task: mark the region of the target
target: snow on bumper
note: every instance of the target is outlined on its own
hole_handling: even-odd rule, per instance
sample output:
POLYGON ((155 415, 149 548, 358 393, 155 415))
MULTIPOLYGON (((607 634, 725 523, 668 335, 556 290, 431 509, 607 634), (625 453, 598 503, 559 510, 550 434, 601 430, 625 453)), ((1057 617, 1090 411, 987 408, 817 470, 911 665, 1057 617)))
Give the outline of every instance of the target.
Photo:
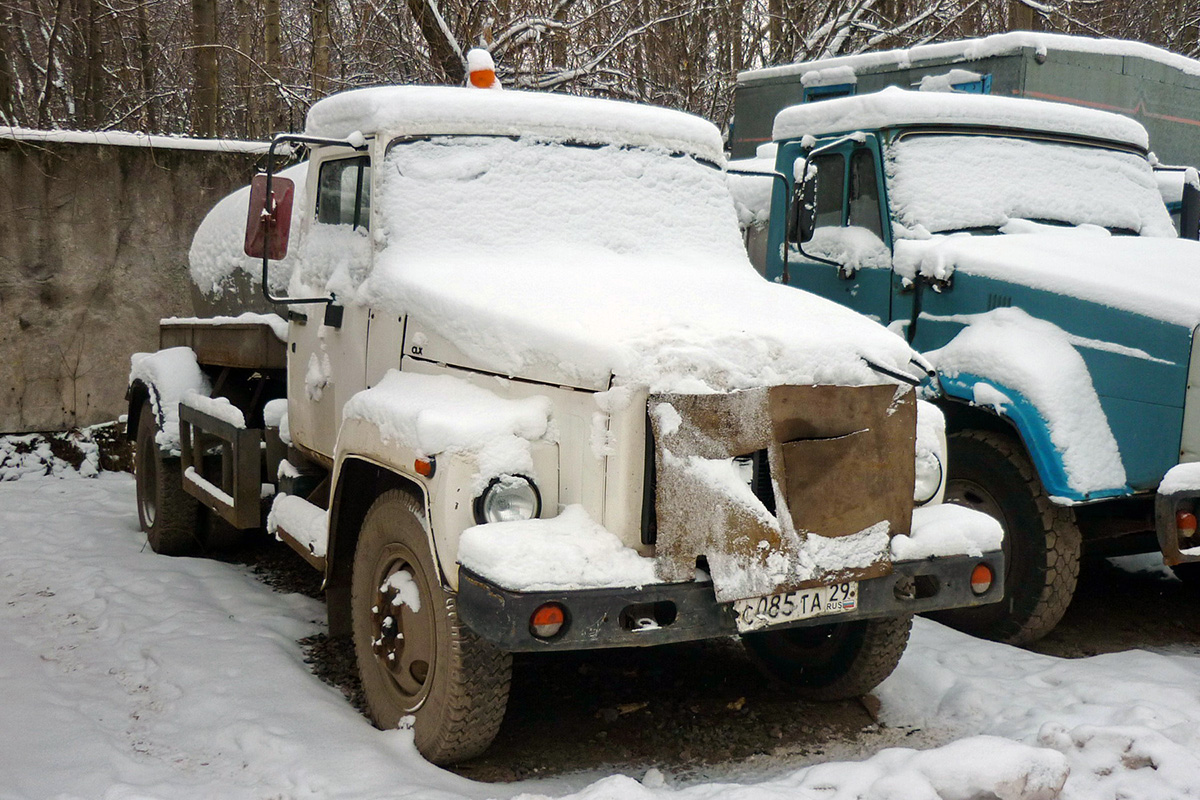
MULTIPOLYGON (((717 601, 713 583, 701 574, 698 580, 666 583, 655 579, 655 559, 639 556, 575 505, 554 519, 484 525, 467 530, 461 539, 458 608, 461 619, 480 636, 506 651, 573 650, 652 645, 738 635, 731 604, 717 601), (547 603, 558 603, 565 611, 566 624, 549 640, 533 635, 530 621, 536 609, 547 603)), ((887 575, 859 581, 858 608, 832 616, 818 616, 788 624, 800 626, 911 614, 998 602, 1002 596, 1004 562, 996 522, 966 508, 937 506, 914 516, 912 536, 898 537, 900 552, 887 575), (971 583, 973 569, 986 563, 994 577, 987 590, 977 594, 971 583)))

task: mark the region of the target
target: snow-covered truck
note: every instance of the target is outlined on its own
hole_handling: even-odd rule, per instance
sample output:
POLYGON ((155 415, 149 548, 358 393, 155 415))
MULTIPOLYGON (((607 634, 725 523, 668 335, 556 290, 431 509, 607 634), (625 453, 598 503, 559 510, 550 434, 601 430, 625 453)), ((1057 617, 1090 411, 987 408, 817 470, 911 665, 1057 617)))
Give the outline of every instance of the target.
MULTIPOLYGON (((1200 352, 1195 343, 1200 314, 1200 243, 1177 238, 1148 158, 1146 130, 1132 118, 1036 100, 887 89, 880 92, 793 106, 776 115, 773 152, 756 163, 777 174, 770 202, 762 268, 769 279, 833 299, 893 327, 937 368, 940 386, 934 398, 946 415, 949 440, 947 500, 991 513, 1004 523, 1008 570, 1004 602, 938 616, 975 633, 1022 644, 1043 635, 1059 621, 1075 589, 1081 550, 1112 554, 1161 550, 1166 563, 1186 573, 1200 557, 1195 517, 1200 485, 1200 352)), ((761 204, 743 183, 743 206, 761 204)))
POLYGON ((331 634, 351 636, 371 717, 382 728, 411 723, 418 749, 436 763, 467 758, 488 747, 505 712, 513 653, 637 646, 739 635, 769 675, 816 699, 864 694, 890 673, 905 647, 912 613, 996 602, 1004 580, 1000 525, 986 515, 942 503, 944 425, 936 408, 915 398, 928 367, 901 337, 836 303, 761 280, 744 255, 724 181, 721 137, 700 118, 653 107, 561 96, 434 87, 386 87, 345 92, 313 105, 304 135, 280 135, 274 144, 307 147, 308 161, 276 175, 272 169, 217 206, 197 233, 190 260, 194 279, 210 293, 259 268, 265 294, 287 314, 163 320, 160 351, 133 357, 128 427, 137 440, 138 509, 151 546, 160 553, 189 554, 259 525, 269 504, 266 527, 324 574, 331 634))

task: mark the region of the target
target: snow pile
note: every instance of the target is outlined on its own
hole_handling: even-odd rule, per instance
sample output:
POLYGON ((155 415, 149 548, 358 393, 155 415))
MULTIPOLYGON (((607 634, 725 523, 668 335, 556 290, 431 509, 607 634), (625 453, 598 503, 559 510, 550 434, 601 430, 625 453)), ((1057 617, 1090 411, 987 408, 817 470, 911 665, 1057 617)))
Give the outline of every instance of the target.
POLYGON ((164 326, 217 326, 240 325, 265 325, 271 328, 275 336, 281 341, 287 342, 288 332, 288 322, 275 313, 268 313, 244 312, 236 316, 190 317, 171 317, 160 320, 160 324, 164 326))
POLYGON ((1142 42, 1114 39, 1102 39, 1052 33, 1017 31, 978 38, 920 45, 912 48, 869 52, 802 63, 741 72, 738 76, 739 83, 766 80, 813 70, 846 67, 861 72, 895 68, 909 69, 926 63, 959 60, 979 60, 996 56, 1015 54, 1024 49, 1031 49, 1045 57, 1054 51, 1073 53, 1090 53, 1143 59, 1175 69, 1187 75, 1200 76, 1200 61, 1142 42))
POLYGON ((592 519, 581 505, 566 506, 555 518, 493 523, 475 526, 464 531, 459 541, 458 558, 461 565, 503 587, 515 591, 548 591, 641 586, 657 583, 654 559, 641 556, 592 519))
MULTIPOLYGON (((944 493, 945 474, 947 463, 945 425, 945 415, 939 407, 928 401, 917 399, 917 427, 915 441, 915 453, 916 475, 921 477, 923 470, 931 472, 940 466, 942 477, 942 484, 930 502, 939 502, 944 493)), ((926 500, 927 496, 914 499, 926 500)))
POLYGON ((868 384, 883 381, 861 358, 904 371, 912 354, 901 338, 832 302, 763 281, 748 262, 722 173, 687 158, 668 158, 642 150, 566 147, 510 139, 432 140, 395 146, 376 175, 376 201, 386 245, 356 300, 398 312, 422 308, 421 322, 467 357, 474 366, 503 375, 528 375, 540 369, 546 380, 605 390, 613 373, 619 383, 648 386, 654 392, 710 392, 777 384, 868 384), (520 205, 503 199, 520 195, 520 205))
POLYGON ((200 369, 194 351, 187 347, 174 347, 151 353, 136 353, 131 356, 131 371, 129 377, 129 385, 139 380, 150 389, 150 403, 160 428, 155 437, 159 448, 178 454, 179 450, 179 404, 190 391, 207 397, 211 392, 210 382, 200 369))
POLYGON ((953 378, 963 373, 984 377, 1021 393, 1034 406, 1046 422, 1052 443, 1061 455, 1069 486, 1080 494, 1125 487, 1126 476, 1119 451, 1086 366, 1067 334, 1054 324, 1033 317, 1019 308, 998 308, 983 314, 935 318, 966 325, 945 347, 924 354, 944 376, 953 378))
MULTIPOLYGON (((275 496, 267 519, 267 531, 278 538, 281 528, 314 555, 322 558, 326 555, 328 542, 328 515, 327 511, 299 497, 280 493, 275 496)), ((285 460, 279 465, 282 472, 284 464, 291 465, 285 460)))
POLYGON ((1161 494, 1170 494, 1189 491, 1200 492, 1200 462, 1192 462, 1179 464, 1169 470, 1161 481, 1157 491, 1161 494))
MULTIPOLYGON (((1015 220, 1006 225, 1001 236, 939 235, 925 240, 899 239, 895 245, 895 271, 910 279, 918 273, 934 279, 947 280, 957 271, 1069 296, 1190 328, 1200 324, 1200 295, 1194 290, 1200 278, 1200 244, 1190 240, 1116 236, 1093 226, 1065 228, 1015 220)), ((1098 343, 1101 348, 1120 347, 1107 343, 1098 343)))
POLYGON ((897 535, 891 539, 891 554, 897 560, 914 560, 940 556, 968 555, 977 556, 1000 549, 1004 531, 999 522, 986 514, 953 504, 940 504, 914 508, 910 535, 897 535))
POLYGON ((522 399, 508 399, 456 377, 447 375, 432 376, 390 370, 375 387, 355 394, 344 406, 343 419, 359 419, 377 427, 384 441, 397 443, 426 456, 466 452, 474 454, 477 467, 475 492, 481 491, 492 477, 503 474, 532 474, 532 442, 556 438, 550 417, 551 407, 549 399, 540 395, 522 399))
POLYGON ((814 87, 831 86, 848 84, 852 85, 857 83, 857 76, 853 68, 848 66, 831 67, 824 69, 809 69, 801 74, 801 84, 806 87, 814 87))
POLYGON ((238 429, 247 428, 243 412, 226 397, 210 397, 189 390, 184 396, 181 401, 184 405, 213 417, 238 429))
POLYGON ((918 91, 952 92, 958 90, 954 87, 980 81, 984 76, 978 73, 963 69, 954 68, 943 74, 937 75, 923 75, 918 86, 918 91))
POLYGON ((95 477, 100 473, 100 449, 92 434, 92 428, 76 429, 60 434, 15 434, 0 436, 0 481, 12 481, 27 477, 42 476, 66 477, 70 476, 95 477), (56 449, 69 455, 69 459, 55 453, 56 449))
MULTIPOLYGON (((221 199, 206 216, 197 229, 189 253, 189 271, 195 285, 206 295, 218 295, 235 290, 235 275, 240 271, 254 286, 261 283, 262 261, 245 255, 243 247, 249 206, 250 187, 246 186, 221 199)), ((295 183, 288 252, 284 259, 270 262, 269 271, 270 289, 274 295, 285 292, 296 261, 305 219, 305 204, 308 163, 304 162, 275 173, 280 177, 288 178, 295 183)))
POLYGON ((274 593, 235 564, 153 555, 138 530, 132 478, 104 473, 99 480, 25 480, 0 485, 0 524, 7 534, 0 560, 6 598, 0 605, 0 670, 7 688, 0 709, 0 730, 17 731, 0 750, 4 790, 13 798, 78 797, 169 797, 175 800, 281 797, 477 800, 514 797, 583 800, 839 800, 964 800, 970 798, 1100 800, 1196 797, 1200 764, 1200 660, 1192 654, 1156 654, 1138 651, 1067 661, 976 639, 919 619, 898 670, 876 690, 887 725, 959 730, 963 739, 933 750, 888 749, 860 762, 835 762, 782 772, 748 783, 679 784, 657 772, 643 783, 628 777, 587 775, 505 785, 474 783, 427 764, 414 750, 411 730, 377 731, 334 690, 310 674, 296 639, 319 631, 324 605, 301 596, 274 593))
POLYGON ((889 176, 888 195, 894 217, 903 230, 936 232, 1005 226, 1011 219, 1050 220, 1132 231, 1143 235, 1170 238, 1176 235, 1148 160, 1139 155, 1100 148, 994 136, 933 135, 909 136, 887 147, 884 166, 889 176))
POLYGON ((832 99, 792 106, 781 111, 775 118, 772 137, 776 141, 820 134, 879 129, 884 127, 932 124, 974 125, 1000 127, 1083 136, 1128 144, 1144 150, 1148 147, 1148 137, 1144 127, 1133 119, 1117 114, 1069 105, 1028 99, 975 94, 908 91, 897 87, 888 87, 877 93, 832 99))
POLYGON ((771 141, 758 146, 755 157, 727 162, 729 170, 758 173, 754 176, 727 174, 727 183, 729 191, 734 200, 740 226, 762 228, 769 224, 770 204, 777 179, 771 176, 776 172, 777 145, 771 141))
POLYGON ((390 136, 434 136, 450 134, 502 136, 525 136, 542 140, 650 148, 693 155, 718 164, 724 159, 721 137, 715 126, 698 116, 654 106, 542 92, 482 92, 460 87, 416 86, 393 86, 351 90, 320 100, 307 112, 306 135, 339 139, 358 133, 367 134, 385 133, 390 136))
MULTIPOLYGON (((860 269, 890 269, 892 265, 891 252, 879 236, 869 229, 858 226, 822 226, 815 230, 810 241, 804 244, 804 251, 835 262, 851 273, 860 269)), ((796 246, 792 246, 792 257, 803 261, 804 257, 796 246)))
POLYGON ((0 124, 0 139, 10 139, 29 142, 89 144, 146 147, 159 149, 190 150, 255 154, 265 154, 269 147, 268 143, 236 140, 208 139, 146 134, 141 132, 105 131, 37 130, 0 124))

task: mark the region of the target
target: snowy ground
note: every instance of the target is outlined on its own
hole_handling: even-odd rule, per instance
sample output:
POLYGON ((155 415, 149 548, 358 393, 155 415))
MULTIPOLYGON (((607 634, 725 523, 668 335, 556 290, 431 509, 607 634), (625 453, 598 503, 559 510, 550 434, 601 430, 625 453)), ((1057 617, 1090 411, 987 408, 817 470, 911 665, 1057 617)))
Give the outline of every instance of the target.
POLYGON ((0 484, 0 591, 0 633, 6 645, 0 649, 0 799, 45 798, 416 798, 560 797, 773 800, 777 798, 901 798, 905 800, 989 798, 1179 798, 1200 796, 1200 656, 1180 651, 1133 651, 1067 661, 966 637, 922 620, 899 670, 878 690, 885 724, 951 730, 959 738, 933 750, 888 749, 859 762, 829 762, 756 781, 740 770, 737 783, 686 783, 654 770, 640 782, 625 776, 590 775, 504 785, 475 783, 428 765, 415 753, 408 731, 377 732, 334 690, 311 675, 296 640, 319 630, 324 608, 310 598, 273 592, 240 567, 208 560, 163 558, 149 552, 137 530, 130 477, 105 472, 98 479, 34 477, 0 484))

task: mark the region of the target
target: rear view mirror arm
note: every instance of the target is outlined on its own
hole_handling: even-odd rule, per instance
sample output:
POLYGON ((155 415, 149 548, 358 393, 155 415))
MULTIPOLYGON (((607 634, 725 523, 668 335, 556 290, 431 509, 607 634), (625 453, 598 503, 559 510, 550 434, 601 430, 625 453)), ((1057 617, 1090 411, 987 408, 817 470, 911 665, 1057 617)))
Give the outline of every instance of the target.
MULTIPOLYGON (((268 150, 266 164, 266 198, 269 208, 264 210, 266 237, 270 241, 271 229, 275 222, 272 186, 276 150, 279 145, 287 143, 295 143, 307 146, 321 146, 326 145, 347 147, 360 151, 367 150, 367 145, 360 139, 356 142, 284 133, 276 135, 272 141, 268 150)), ((268 280, 269 248, 264 248, 262 260, 261 285, 263 296, 268 302, 276 304, 299 304, 320 303, 328 305, 334 302, 333 296, 304 298, 278 297, 271 295, 268 280)))

